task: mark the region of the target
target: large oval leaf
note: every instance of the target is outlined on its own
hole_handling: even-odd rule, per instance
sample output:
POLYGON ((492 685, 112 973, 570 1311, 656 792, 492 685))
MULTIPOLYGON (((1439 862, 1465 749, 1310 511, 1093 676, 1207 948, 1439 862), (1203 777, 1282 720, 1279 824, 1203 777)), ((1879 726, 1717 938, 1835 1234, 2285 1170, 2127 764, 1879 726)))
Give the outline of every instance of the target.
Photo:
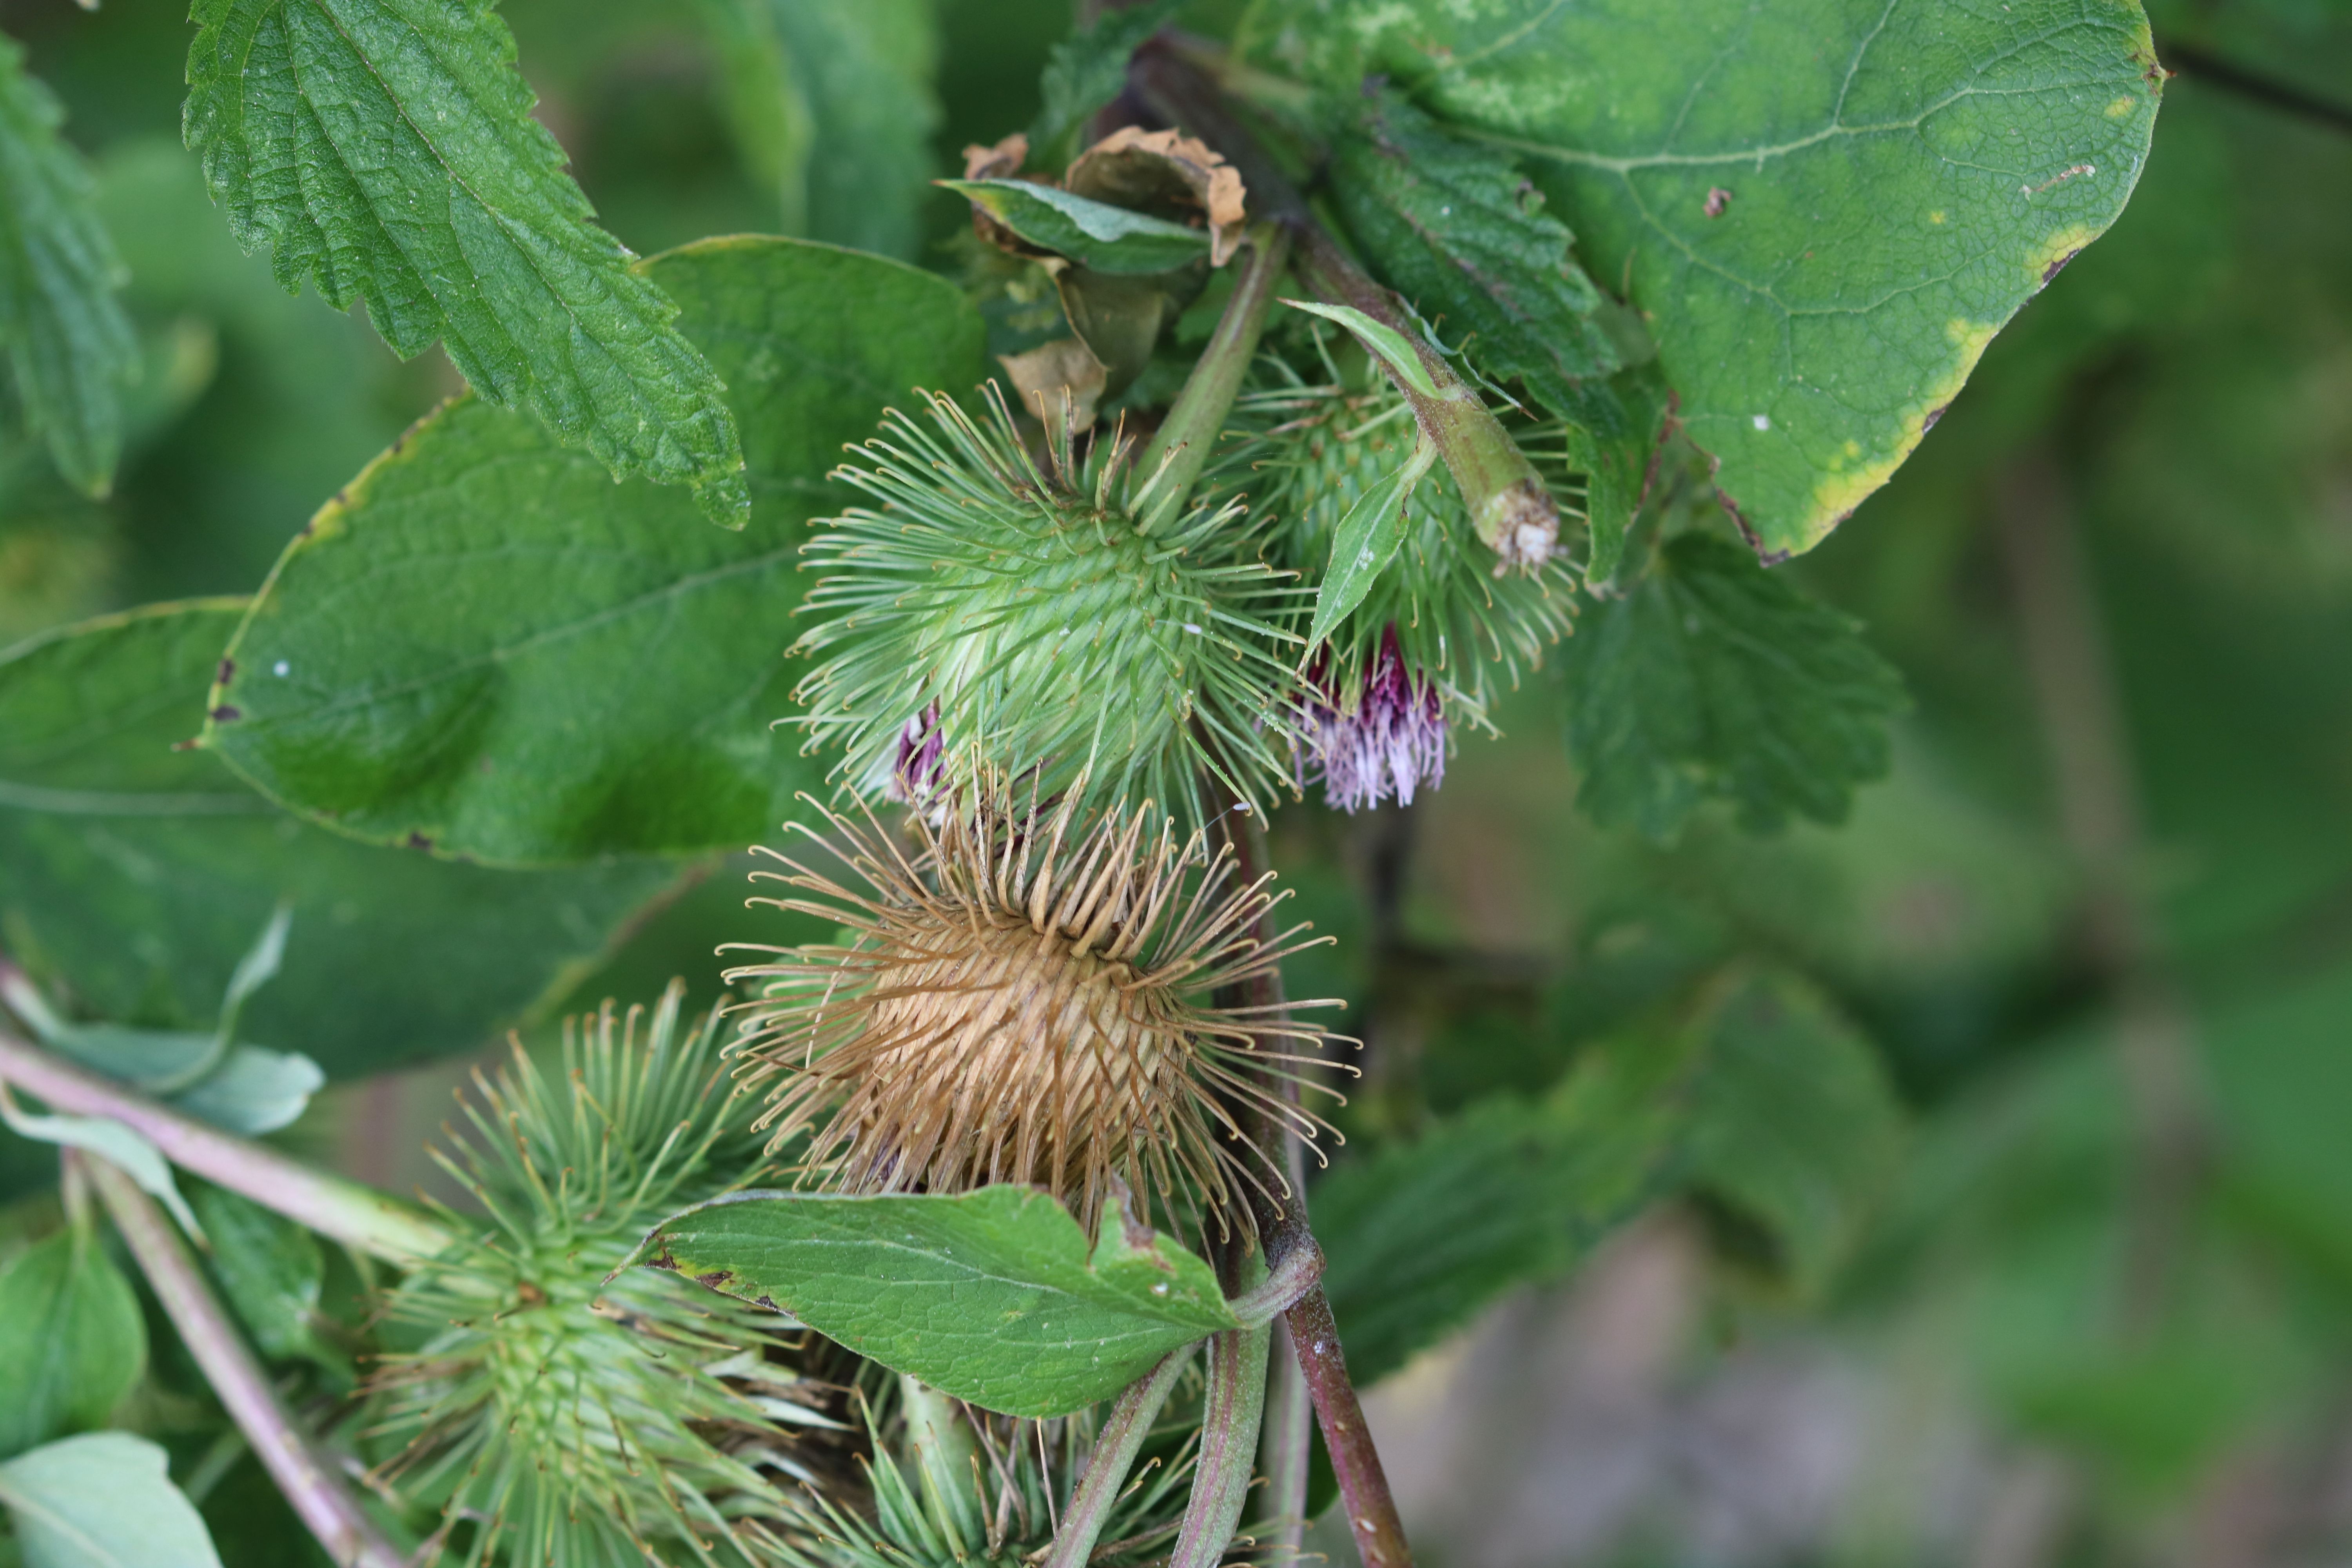
POLYGON ((770 722, 792 711, 784 652, 803 585, 797 553, 808 520, 844 500, 824 482, 844 445, 870 435, 887 402, 921 385, 961 390, 979 379, 982 327, 960 291, 941 279, 881 258, 798 241, 745 238, 706 241, 654 260, 649 274, 682 305, 681 326, 724 374, 744 437, 754 500, 751 524, 733 535, 695 526, 689 498, 641 480, 614 486, 595 460, 561 446, 536 424, 464 399, 427 420, 353 481, 289 548, 222 667, 205 742, 272 795, 353 836, 509 865, 553 865, 618 853, 673 853, 742 845, 769 830, 820 774, 770 722))
POLYGON ((1514 157, 1573 231, 1591 276, 1629 294, 1647 320, 1688 432, 1721 461, 1719 485, 1768 556, 1808 550, 1886 479, 1957 394, 1993 332, 2118 215, 2146 160, 2161 80, 2145 17, 2134 0, 2016 0, 2006 5, 1953 5, 1943 0, 1793 0, 1764 9, 1742 0, 1409 0, 1369 9, 1329 0, 1289 0, 1287 25, 1269 27, 1302 71, 1337 88, 1384 72, 1448 126, 1514 157))
POLYGON ((1005 1414, 1039 1418, 1067 1414, 1120 1392, 1168 1352, 1237 1324, 1208 1265, 1167 1237, 1109 1217, 1091 1251, 1076 1220, 1047 1194, 1006 1184, 960 1195, 862 1196, 752 1191, 688 1209, 656 1229, 644 1248, 653 1266, 677 1270, 724 1293, 783 1310, 860 1354, 972 1404, 1005 1414))
POLYGON ((501 1027, 569 991, 626 921, 678 879, 675 862, 633 861, 525 875, 440 861, 409 851, 370 847, 309 826, 272 805, 207 754, 180 747, 201 721, 204 688, 244 612, 242 601, 215 600, 107 617, 53 634, 0 658, 0 928, 13 954, 68 988, 98 1016, 166 1025, 210 1024, 230 974, 282 899, 293 912, 283 972, 247 1003, 238 1033, 310 1054, 332 1076, 362 1075, 428 1056, 478 1047, 501 1027))

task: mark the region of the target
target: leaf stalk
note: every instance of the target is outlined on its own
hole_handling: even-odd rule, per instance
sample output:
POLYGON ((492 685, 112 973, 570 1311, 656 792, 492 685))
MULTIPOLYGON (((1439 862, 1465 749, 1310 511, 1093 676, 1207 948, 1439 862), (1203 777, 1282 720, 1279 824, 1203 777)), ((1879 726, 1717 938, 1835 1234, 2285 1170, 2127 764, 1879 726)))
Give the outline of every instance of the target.
POLYGON ((298 1428, 172 1223, 130 1176, 104 1159, 68 1151, 68 1159, 84 1169, 167 1315, 230 1415, 301 1520, 339 1568, 405 1568, 406 1560, 361 1510, 333 1463, 298 1428))
POLYGON ((1062 1519, 1043 1568, 1084 1568, 1119 1497, 1132 1465, 1193 1348, 1189 1345, 1168 1353, 1145 1374, 1119 1394, 1097 1435, 1090 1458, 1062 1519))
POLYGON ((0 1030, 0 1080, 14 1084, 64 1113, 112 1118, 143 1135, 173 1163, 276 1211, 320 1234, 390 1263, 404 1266, 442 1252, 453 1240, 443 1228, 402 1203, 359 1183, 334 1176, 207 1124, 0 1030))
POLYGON ((1212 337, 1167 416, 1138 459, 1137 471, 1147 477, 1139 520, 1147 531, 1177 514, 1209 459, 1246 376, 1291 251, 1293 238, 1286 226, 1262 222, 1250 233, 1250 254, 1212 337))

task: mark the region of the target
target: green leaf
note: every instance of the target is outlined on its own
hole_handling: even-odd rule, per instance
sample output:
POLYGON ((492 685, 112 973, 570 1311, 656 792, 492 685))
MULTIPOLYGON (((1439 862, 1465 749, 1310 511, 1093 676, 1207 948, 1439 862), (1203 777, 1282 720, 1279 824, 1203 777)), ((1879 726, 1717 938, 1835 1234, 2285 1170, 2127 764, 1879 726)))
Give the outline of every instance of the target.
POLYGON ((1618 370, 1625 358, 1604 321, 1614 308, 1570 258, 1571 233, 1544 208, 1544 199, 1506 149, 1453 135, 1396 91, 1384 89, 1357 110, 1334 144, 1329 184, 1341 217, 1376 270, 1429 320, 1486 372, 1499 381, 1522 376, 1538 397, 1559 413, 1573 397, 1572 383, 1618 370))
POLYGON ((568 992, 628 919, 677 880, 671 862, 625 862, 551 873, 502 872, 356 844, 278 811, 203 752, 173 749, 202 721, 202 691, 244 612, 239 601, 211 601, 107 617, 58 632, 0 656, 0 943, 37 975, 63 984, 90 1013, 180 1026, 212 1020, 226 977, 283 898, 294 910, 283 975, 251 999, 241 1022, 249 1034, 304 1047, 336 1077, 379 1071, 401 1062, 478 1047, 500 1028, 568 992))
POLYGON ((1811 984, 1790 974, 1768 973, 1741 984, 1717 1014, 1707 1068, 1696 1080, 1684 1165, 1685 1182, 1736 1209, 1760 1226, 1769 1242, 1772 1268, 1802 1295, 1817 1294, 1858 1239, 1864 1221, 1896 1172, 1903 1143, 1903 1115, 1877 1053, 1811 984))
POLYGON ((247 1137, 278 1130, 297 1120, 326 1077, 309 1057, 230 1042, 229 1035, 246 998, 276 973, 290 922, 290 910, 281 905, 232 977, 214 1034, 134 1028, 110 1023, 74 1025, 60 1019, 25 975, 0 972, 0 999, 30 1024, 45 1046, 104 1073, 127 1081, 201 1119, 247 1137))
POLYGON ((1570 749, 1584 774, 1578 804, 1603 825, 1631 824, 1655 840, 1671 839, 1698 804, 1713 797, 1733 802, 1750 830, 1774 831, 1794 815, 1832 824, 1844 818, 1854 785, 1885 775, 1891 759, 1885 721, 1906 707, 1901 677, 1863 641, 1857 622, 1808 597, 1730 542, 1694 531, 1668 542, 1650 573, 1622 597, 1599 600, 1564 648, 1570 749))
POLYGON ((190 1200, 211 1244, 209 1268, 261 1353, 277 1360, 322 1355, 311 1328, 319 1311, 325 1266, 324 1253, 311 1232, 236 1194, 205 1183, 193 1185, 190 1200))
POLYGON ((1412 390, 1428 398, 1442 395, 1409 340, 1403 334, 1352 307, 1330 305, 1301 300, 1286 299, 1281 301, 1291 308, 1341 324, 1359 339, 1364 347, 1403 378, 1412 390))
POLYGON ((1310 656, 1362 601, 1394 558, 1406 535, 1406 511, 1413 489, 1433 466, 1438 455, 1435 445, 1421 435, 1410 458, 1363 492, 1335 528, 1330 560, 1319 588, 1305 654, 1310 656))
POLYGON ((63 112, 48 90, 25 70, 21 47, 0 36, 0 346, 6 349, 17 395, 31 429, 44 437, 58 468, 73 485, 95 496, 107 493, 122 440, 121 389, 139 368, 139 345, 115 292, 124 275, 110 240, 92 205, 92 182, 75 152, 57 134, 63 112))
POLYGON ((1599 1237, 1663 1190, 1672 1172, 1685 1100, 1705 1042, 1702 1029, 1688 1026, 1660 1041, 1636 1037, 1596 1047, 1542 1100, 1505 1094, 1476 1103, 1415 1139, 1337 1167, 1310 1194, 1314 1228, 1328 1258, 1323 1286, 1332 1303, 1353 1379, 1368 1387, 1517 1284, 1559 1278, 1572 1269, 1599 1237))
POLYGON ((965 195, 1029 244, 1067 258, 1094 271, 1115 276, 1157 276, 1208 256, 1213 240, 1210 232, 1082 196, 1055 187, 1016 179, 945 179, 935 183, 965 195))
POLYGON ((140 1377, 148 1352, 144 1321, 131 1284, 89 1231, 70 1227, 37 1243, 0 1271, 0 1458, 14 1455, 73 1431, 101 1426, 140 1377))
POLYGON ((102 1432, 53 1443, 0 1465, 0 1504, 12 1517, 26 1568, 222 1568, 201 1516, 168 1479, 168 1457, 161 1447, 126 1433, 102 1432))
POLYGON ((0 1083, 0 1123, 21 1138, 94 1153, 116 1164, 144 1191, 163 1204, 183 1228, 201 1242, 202 1229, 176 1187, 172 1165, 144 1134, 112 1118, 59 1114, 37 1114, 24 1110, 0 1083))
POLYGON ((529 406, 566 446, 588 450, 614 474, 690 486, 710 518, 735 527, 750 507, 739 435, 714 370, 670 324, 677 309, 593 218, 552 135, 532 117, 533 95, 515 68, 513 39, 487 0, 196 0, 184 124, 188 145, 202 154, 208 185, 246 249, 269 246, 278 281, 294 290, 308 278, 339 310, 362 298, 380 334, 404 359, 438 342, 481 396, 502 406, 529 406))
POLYGON ((1021 1186, 993 1186, 962 1195, 873 1196, 756 1192, 730 1195, 688 1210, 657 1226, 644 1247, 655 1266, 677 1270, 724 1293, 783 1310, 853 1351, 967 1402, 1005 1414, 1041 1418, 1070 1413, 1121 1391, 1167 1352, 1237 1325, 1207 1264, 1161 1236, 1111 1216, 1091 1253, 1078 1224, 1050 1195, 1021 1186))
POLYGON ((1173 17, 1182 0, 1150 0, 1144 5, 1099 11, 1091 24, 1053 48, 1040 79, 1041 108, 1028 135, 1033 155, 1047 158, 1091 116, 1124 91, 1130 59, 1136 48, 1173 17))
POLYGON ((728 110, 751 173, 778 197, 782 232, 911 260, 919 250, 923 182, 935 172, 930 139, 940 112, 930 88, 938 50, 932 8, 925 0, 703 0, 702 10, 717 47, 728 110))
POLYGON ((1627 289, 1654 335, 1688 433, 1721 461, 1719 483, 1766 553, 1808 550, 1883 483, 1955 396, 1995 331, 2119 214, 2144 165, 2162 80, 2141 8, 2131 0, 2016 0, 2005 8, 1905 0, 1885 5, 1803 0, 1762 13, 1738 0, 1658 5, 1641 0, 1500 0, 1475 6, 1416 0, 1338 16, 1329 0, 1283 0, 1260 26, 1318 86, 1352 92, 1366 75, 1383 72, 1447 129, 1512 153, 1573 230, 1593 277, 1627 289))
POLYGON ((465 400, 436 414, 362 474, 289 547, 223 663, 205 742, 272 795, 353 836, 509 865, 544 865, 608 855, 735 847, 768 833, 822 771, 793 754, 795 736, 770 726, 793 711, 782 653, 794 636, 806 521, 848 500, 824 479, 844 445, 870 435, 886 404, 918 386, 964 387, 979 380, 982 324, 959 290, 941 279, 880 258, 804 243, 745 237, 703 242, 654 261, 650 269, 686 306, 685 324, 727 374, 751 446, 755 517, 740 534, 681 527, 682 497, 641 482, 613 487, 596 468, 524 424, 465 400))
POLYGON ((1666 431, 1671 399, 1656 361, 1654 357, 1602 380, 1571 384, 1552 411, 1567 421, 1567 466, 1586 475, 1589 547, 1584 575, 1589 587, 1610 583, 1622 563, 1628 531, 1646 496, 1666 431))

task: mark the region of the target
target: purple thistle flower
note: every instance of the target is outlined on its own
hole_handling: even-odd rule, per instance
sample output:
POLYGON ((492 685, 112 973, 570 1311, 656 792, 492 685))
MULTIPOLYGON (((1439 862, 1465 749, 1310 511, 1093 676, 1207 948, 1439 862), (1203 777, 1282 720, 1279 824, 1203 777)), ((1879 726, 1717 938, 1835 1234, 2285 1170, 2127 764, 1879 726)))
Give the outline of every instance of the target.
POLYGON ((925 805, 939 782, 943 744, 939 705, 934 701, 907 721, 899 738, 895 763, 882 790, 886 798, 904 805, 925 805))
POLYGON ((1447 747, 1447 721, 1436 683, 1407 675, 1393 626, 1387 630, 1351 712, 1339 708, 1325 681, 1316 679, 1299 710, 1305 742, 1295 756, 1302 777, 1308 760, 1316 763, 1328 805, 1353 813, 1392 797, 1401 805, 1411 805, 1418 787, 1441 785, 1447 747))

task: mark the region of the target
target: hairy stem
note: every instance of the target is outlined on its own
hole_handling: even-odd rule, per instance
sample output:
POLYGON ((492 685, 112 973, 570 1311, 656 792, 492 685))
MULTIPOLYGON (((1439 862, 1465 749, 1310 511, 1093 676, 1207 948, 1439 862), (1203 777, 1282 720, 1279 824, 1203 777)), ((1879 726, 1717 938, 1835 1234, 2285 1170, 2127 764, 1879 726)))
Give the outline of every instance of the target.
POLYGON ((1496 553, 1496 574, 1514 569, 1534 572, 1552 554, 1560 531, 1558 506, 1538 473, 1480 397, 1425 337, 1403 303, 1363 271, 1317 221, 1292 183, 1227 108, 1217 84, 1175 45, 1155 40, 1138 50, 1132 79, 1152 107, 1211 145, 1242 174, 1254 210, 1294 233, 1297 242, 1297 268, 1303 284, 1327 303, 1355 310, 1402 340, 1419 374, 1412 374, 1377 353, 1373 356, 1408 402, 1423 434, 1434 444, 1458 485, 1479 538, 1496 553))
POLYGON ((1137 471, 1149 478, 1140 503, 1141 521, 1147 529, 1176 514, 1207 463, 1248 371, 1291 250, 1291 235, 1280 226, 1261 223, 1250 236, 1249 257, 1209 342, 1163 422, 1138 460, 1137 471))
POLYGON ((339 1568, 404 1568, 405 1560, 363 1513, 334 1465, 299 1430, 173 1225, 131 1178, 105 1160, 78 1153, 130 1250, 183 1340, 228 1413, 303 1522, 339 1568))
POLYGON ((1302 1551, 1307 1500, 1314 1413, 1286 1321, 1278 1318, 1271 1324, 1270 1382, 1261 1438, 1260 1468, 1266 1483, 1256 1536, 1267 1549, 1266 1561, 1276 1563, 1295 1563, 1302 1551))
MULTIPOLYGON (((1376 1448, 1349 1375, 1328 1298, 1318 1285, 1296 1300, 1283 1314, 1303 1389, 1323 1434, 1364 1568, 1411 1568, 1411 1551, 1376 1448)), ((1288 1198, 1276 1207, 1254 1193, 1253 1207, 1272 1277, 1286 1275, 1296 1257, 1313 1249, 1319 1268, 1319 1250, 1308 1226, 1304 1198, 1303 1162, 1297 1139, 1286 1129, 1267 1124, 1260 1127, 1261 1139, 1280 1140, 1286 1152, 1288 1198)), ((1294 1548, 1304 1514, 1307 1463, 1304 1419, 1295 1421, 1298 1448, 1284 1457, 1280 1495, 1271 1500, 1294 1548), (1293 1526, 1284 1499, 1295 1497, 1298 1525, 1293 1526)), ((1224 813, 1240 879, 1255 879, 1270 868, 1270 854, 1263 824, 1256 813, 1224 813)), ((1248 981, 1245 1005, 1278 1010, 1286 1001, 1278 972, 1248 981)), ((1271 941, 1274 935, 1270 912, 1261 920, 1260 941, 1271 941)), ((1285 1078, 1278 1086, 1285 1096, 1297 1096, 1297 1084, 1285 1078)))
POLYGON ((113 1118, 143 1135, 175 1164, 289 1217, 320 1234, 395 1264, 408 1265, 443 1251, 452 1240, 441 1227, 400 1202, 371 1188, 327 1173, 166 1107, 126 1087, 0 1030, 0 1079, 37 1096, 61 1113, 113 1118))
POLYGON ((1192 1494, 1168 1568, 1217 1568, 1233 1539, 1247 1500, 1265 1406, 1270 1333, 1264 1326, 1218 1332, 1210 1341, 1207 1386, 1203 1405, 1202 1433, 1192 1494))
POLYGON ((1143 1377, 1122 1391, 1099 1431, 1087 1466, 1062 1519, 1043 1568, 1084 1568, 1119 1496, 1136 1458, 1191 1353, 1191 1346, 1170 1352, 1143 1377))

